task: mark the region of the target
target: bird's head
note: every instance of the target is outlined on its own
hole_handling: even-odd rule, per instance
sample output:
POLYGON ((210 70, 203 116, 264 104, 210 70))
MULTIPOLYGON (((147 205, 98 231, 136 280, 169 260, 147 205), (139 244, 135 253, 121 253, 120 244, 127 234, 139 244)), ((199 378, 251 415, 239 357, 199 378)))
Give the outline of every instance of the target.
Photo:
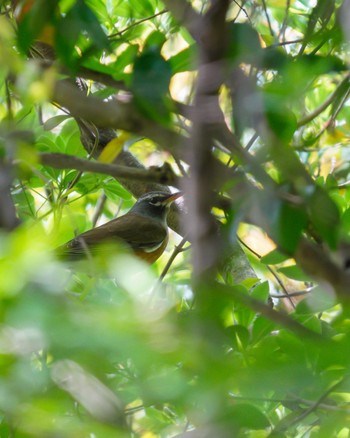
POLYGON ((170 193, 162 192, 150 192, 145 194, 140 197, 130 211, 134 213, 160 220, 165 221, 169 207, 174 201, 183 195, 182 192, 170 193))

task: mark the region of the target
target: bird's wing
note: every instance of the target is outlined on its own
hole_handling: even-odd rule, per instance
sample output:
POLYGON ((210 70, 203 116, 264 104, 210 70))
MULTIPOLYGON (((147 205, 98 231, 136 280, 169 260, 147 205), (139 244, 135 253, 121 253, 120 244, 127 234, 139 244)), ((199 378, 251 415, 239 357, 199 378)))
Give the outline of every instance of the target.
POLYGON ((159 246, 167 236, 167 228, 159 221, 144 217, 131 213, 126 216, 122 216, 111 221, 105 224, 83 233, 70 241, 58 249, 59 254, 72 258, 80 258, 90 252, 93 254, 96 253, 98 246, 104 243, 112 242, 125 243, 134 250, 151 248, 159 246))
POLYGON ((110 236, 114 236, 118 239, 122 240, 134 249, 151 247, 162 243, 167 236, 167 226, 165 226, 160 221, 138 215, 137 214, 129 213, 126 218, 123 216, 109 222, 100 228, 104 227, 107 229, 110 236), (133 225, 132 229, 130 226, 130 221, 133 225), (115 232, 116 228, 118 232, 115 232))

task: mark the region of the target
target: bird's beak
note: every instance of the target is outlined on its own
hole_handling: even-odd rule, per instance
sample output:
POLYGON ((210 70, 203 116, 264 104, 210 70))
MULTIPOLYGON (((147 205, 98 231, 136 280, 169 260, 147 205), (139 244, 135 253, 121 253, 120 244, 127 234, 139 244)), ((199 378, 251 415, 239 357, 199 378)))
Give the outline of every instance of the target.
POLYGON ((174 193, 172 194, 165 200, 163 202, 164 205, 169 205, 177 199, 182 196, 183 196, 183 193, 179 191, 179 192, 174 193))

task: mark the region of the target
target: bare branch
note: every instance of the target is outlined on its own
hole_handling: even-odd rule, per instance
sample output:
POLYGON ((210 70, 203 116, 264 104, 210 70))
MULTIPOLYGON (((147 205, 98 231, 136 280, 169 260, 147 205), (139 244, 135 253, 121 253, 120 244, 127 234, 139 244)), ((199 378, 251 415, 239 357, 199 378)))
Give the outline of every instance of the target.
POLYGON ((112 128, 119 129, 143 135, 150 138, 163 147, 168 149, 173 155, 180 159, 184 154, 188 139, 142 116, 135 108, 131 102, 122 102, 115 99, 110 101, 104 101, 93 96, 86 96, 72 83, 66 80, 57 82, 54 91, 53 100, 62 106, 68 109, 73 116, 87 120, 100 128, 112 128))
POLYGON ((298 415, 292 417, 290 421, 286 422, 284 418, 279 422, 273 430, 273 434, 277 434, 282 432, 286 430, 292 426, 301 422, 305 418, 313 412, 318 409, 324 400, 342 384, 345 381, 342 379, 333 385, 319 397, 319 399, 306 409, 305 409, 298 415))
POLYGON ((187 240, 187 236, 184 236, 180 243, 177 245, 175 247, 171 255, 168 260, 166 265, 161 273, 159 277, 159 281, 161 282, 164 278, 169 270, 171 266, 178 254, 185 250, 183 248, 187 240))
POLYGON ((268 319, 298 335, 314 341, 326 343, 326 342, 330 342, 325 338, 317 333, 310 330, 293 319, 287 314, 275 310, 268 305, 251 297, 250 295, 246 294, 241 286, 229 286, 218 283, 216 283, 214 287, 216 291, 224 294, 230 296, 249 308, 261 314, 268 319))
POLYGON ((156 13, 151 16, 146 17, 136 21, 130 24, 130 25, 119 31, 109 35, 108 38, 110 39, 114 39, 115 37, 122 36, 122 34, 126 32, 132 28, 141 24, 145 22, 155 18, 168 12, 169 11, 165 9, 156 13))
POLYGON ((73 169, 81 171, 85 171, 106 174, 115 177, 115 178, 132 179, 140 181, 155 182, 175 186, 179 186, 178 178, 174 173, 171 167, 168 163, 164 163, 161 167, 152 167, 148 169, 144 169, 134 168, 112 164, 109 164, 86 160, 70 155, 55 153, 42 153, 38 155, 42 164, 61 169, 73 169))
POLYGON ((344 78, 338 85, 331 95, 317 108, 311 113, 306 116, 302 119, 298 121, 298 127, 304 126, 310 122, 318 116, 324 111, 328 108, 328 106, 332 104, 335 99, 338 95, 339 91, 344 85, 347 82, 349 82, 350 76, 350 74, 347 74, 344 78))

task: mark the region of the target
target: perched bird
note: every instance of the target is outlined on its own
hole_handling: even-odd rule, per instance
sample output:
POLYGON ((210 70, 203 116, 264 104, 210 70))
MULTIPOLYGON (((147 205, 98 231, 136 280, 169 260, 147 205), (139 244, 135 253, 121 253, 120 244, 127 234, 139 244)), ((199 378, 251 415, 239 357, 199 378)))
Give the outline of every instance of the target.
POLYGON ((157 260, 165 250, 168 240, 167 214, 170 206, 173 201, 182 196, 181 192, 174 193, 158 192, 149 192, 139 198, 133 207, 124 215, 112 220, 105 224, 90 230, 79 235, 57 249, 58 256, 70 260, 77 260, 98 254, 100 247, 103 252, 103 245, 124 244, 131 248, 135 254, 143 260, 151 264, 157 260))

